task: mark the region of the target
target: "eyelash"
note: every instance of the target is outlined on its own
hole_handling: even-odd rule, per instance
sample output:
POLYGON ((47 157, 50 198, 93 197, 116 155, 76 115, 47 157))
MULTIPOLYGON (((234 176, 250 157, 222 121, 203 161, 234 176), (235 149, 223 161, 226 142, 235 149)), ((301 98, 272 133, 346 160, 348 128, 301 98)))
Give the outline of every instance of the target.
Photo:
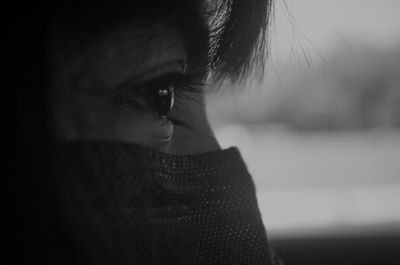
MULTIPOLYGON (((199 73, 192 73, 188 74, 178 73, 171 73, 156 78, 138 85, 127 87, 118 92, 117 99, 118 103, 127 104, 136 109, 140 109, 153 112, 159 112, 152 99, 154 91, 161 88, 166 88, 172 85, 173 87, 175 98, 175 104, 172 108, 176 110, 177 112, 182 111, 179 106, 179 100, 191 100, 195 101, 197 100, 187 95, 187 92, 198 93, 205 93, 205 85, 202 81, 203 74, 199 73), (138 102, 142 100, 142 104, 138 102)), ((164 116, 175 125, 191 128, 186 122, 169 116, 168 114, 164 116)))

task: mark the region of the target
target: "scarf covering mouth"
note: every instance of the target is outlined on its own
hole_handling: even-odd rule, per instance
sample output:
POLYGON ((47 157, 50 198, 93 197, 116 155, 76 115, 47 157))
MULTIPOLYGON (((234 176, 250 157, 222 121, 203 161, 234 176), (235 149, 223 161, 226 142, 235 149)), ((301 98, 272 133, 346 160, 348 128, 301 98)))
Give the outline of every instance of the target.
POLYGON ((54 202, 54 215, 51 223, 56 224, 54 230, 62 246, 55 249, 71 264, 175 264, 196 265, 273 264, 273 254, 269 245, 256 200, 254 184, 237 148, 233 148, 196 155, 171 155, 155 151, 139 145, 107 142, 77 142, 75 143, 58 143, 53 154, 50 178, 51 198, 54 202))

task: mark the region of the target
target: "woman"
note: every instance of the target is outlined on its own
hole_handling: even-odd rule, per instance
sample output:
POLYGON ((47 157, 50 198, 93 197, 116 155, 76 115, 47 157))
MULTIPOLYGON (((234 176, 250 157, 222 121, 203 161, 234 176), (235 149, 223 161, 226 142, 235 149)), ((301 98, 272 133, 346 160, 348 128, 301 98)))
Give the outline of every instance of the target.
MULTIPOLYGON (((47 5, 45 25, 46 29, 45 85, 37 88, 32 83, 39 75, 20 70, 19 83, 15 97, 18 101, 17 130, 25 141, 19 146, 13 146, 13 172, 8 188, 21 187, 24 195, 9 194, 11 206, 8 212, 14 219, 12 227, 16 229, 10 240, 12 249, 22 250, 12 256, 18 261, 38 260, 42 263, 73 264, 274 264, 274 256, 268 243, 257 205, 253 183, 236 148, 221 150, 208 124, 204 104, 204 93, 226 79, 241 81, 255 68, 262 72, 266 29, 271 3, 267 0, 195 1, 119 1, 113 0, 86 4, 61 1, 47 5), (16 181, 16 175, 24 176, 16 181)), ((32 13, 27 12, 21 25, 28 37, 32 13)), ((38 68, 38 61, 25 60, 32 63, 30 70, 38 68)), ((30 59, 31 53, 20 47, 30 59)))

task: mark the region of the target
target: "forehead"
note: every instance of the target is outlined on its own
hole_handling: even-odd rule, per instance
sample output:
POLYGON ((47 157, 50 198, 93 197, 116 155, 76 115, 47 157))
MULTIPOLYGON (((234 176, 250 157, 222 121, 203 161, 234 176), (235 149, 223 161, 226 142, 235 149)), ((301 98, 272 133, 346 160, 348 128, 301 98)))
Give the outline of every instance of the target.
POLYGON ((169 56, 177 56, 179 52, 182 57, 185 50, 185 43, 184 38, 181 33, 172 26, 167 23, 161 23, 161 22, 148 28, 144 29, 134 24, 129 25, 118 28, 101 37, 95 42, 93 44, 94 51, 101 53, 104 57, 125 60, 133 59, 138 62, 151 61, 156 57, 160 60, 164 60, 163 57, 167 60, 169 56))
POLYGON ((193 0, 189 1, 185 0, 147 0, 143 1, 127 0, 121 0, 105 1, 103 0, 94 5, 83 2, 78 4, 73 1, 67 1, 67 3, 59 4, 55 3, 50 9, 49 13, 51 24, 55 25, 57 31, 61 30, 66 35, 73 38, 78 38, 86 41, 127 24, 135 24, 142 28, 147 28, 151 27, 155 24, 166 22, 187 34, 188 29, 197 30, 204 22, 205 17, 203 1, 197 0, 193 0))
POLYGON ((181 70, 186 63, 187 59, 187 54, 184 39, 178 31, 167 23, 159 23, 145 29, 133 23, 113 30, 93 40, 82 50, 73 50, 74 57, 72 66, 75 70, 71 75, 81 81, 89 78, 99 84, 107 88, 115 87, 119 83, 131 78, 146 79, 146 73, 151 72, 154 76, 155 71, 162 70, 163 64, 173 65, 177 70, 181 70))
POLYGON ((205 68, 208 60, 208 45, 209 37, 205 18, 200 7, 202 1, 195 0, 191 1, 176 0, 170 1, 161 1, 147 0, 144 6, 138 5, 139 1, 125 1, 113 0, 110 5, 82 6, 76 6, 64 7, 53 13, 54 19, 54 28, 56 45, 51 45, 61 51, 65 48, 73 50, 64 59, 70 60, 72 55, 76 55, 72 63, 75 69, 72 74, 79 74, 83 71, 92 71, 102 73, 119 78, 128 72, 132 75, 156 63, 180 58, 187 63, 189 69, 205 68))

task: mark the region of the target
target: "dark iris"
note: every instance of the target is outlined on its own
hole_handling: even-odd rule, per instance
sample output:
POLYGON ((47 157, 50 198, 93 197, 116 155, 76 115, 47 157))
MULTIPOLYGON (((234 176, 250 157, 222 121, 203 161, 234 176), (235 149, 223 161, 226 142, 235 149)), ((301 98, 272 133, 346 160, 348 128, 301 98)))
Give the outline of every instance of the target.
POLYGON ((168 75, 139 85, 131 86, 128 85, 119 89, 119 93, 117 93, 115 99, 118 104, 127 104, 136 109, 150 111, 158 113, 160 116, 167 117, 174 105, 174 101, 175 93, 174 89, 175 85, 173 84, 179 83, 181 78, 180 75, 168 75))
POLYGON ((155 89, 154 97, 156 110, 162 116, 166 117, 171 109, 173 108, 174 102, 174 88, 172 84, 171 84, 167 86, 168 87, 155 89))

